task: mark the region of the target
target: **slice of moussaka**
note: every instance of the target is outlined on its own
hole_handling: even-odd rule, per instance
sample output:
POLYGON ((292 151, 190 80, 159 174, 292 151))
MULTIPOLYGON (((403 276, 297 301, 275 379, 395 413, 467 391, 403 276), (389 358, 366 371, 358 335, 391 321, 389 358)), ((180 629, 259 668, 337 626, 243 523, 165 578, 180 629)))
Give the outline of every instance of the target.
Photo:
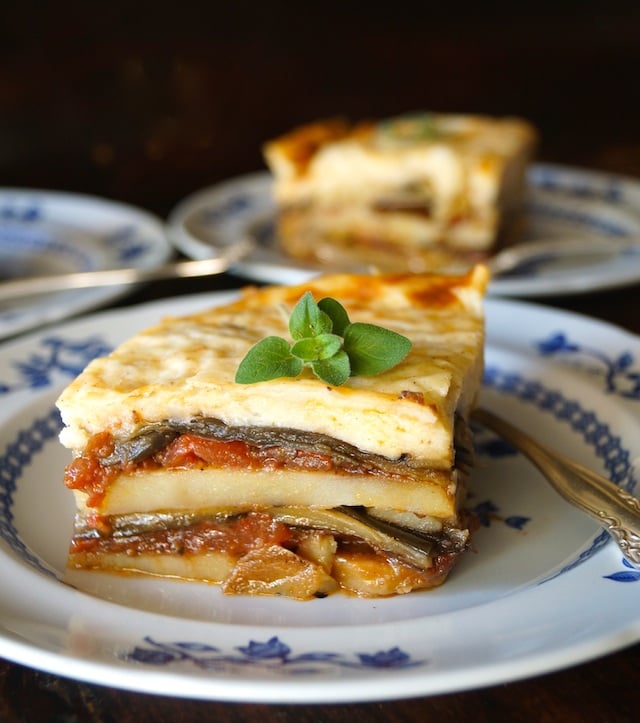
POLYGON ((107 356, 93 360, 57 400, 64 424, 60 442, 74 454, 65 471, 65 485, 74 491, 77 510, 68 561, 70 568, 145 574, 218 583, 227 594, 282 595, 303 600, 342 591, 364 597, 387 596, 440 585, 469 543, 471 519, 464 511, 465 483, 473 455, 467 421, 482 381, 484 332, 483 299, 489 272, 481 265, 462 275, 335 275, 319 277, 299 286, 246 288, 235 302, 182 318, 169 318, 129 339, 107 356))
POLYGON ((527 120, 511 117, 433 113, 414 113, 376 122, 351 123, 339 118, 306 124, 264 144, 264 157, 273 177, 273 193, 277 211, 277 238, 282 250, 295 259, 343 269, 374 268, 382 272, 463 270, 488 257, 498 245, 515 241, 520 232, 527 169, 538 141, 536 130, 527 120))

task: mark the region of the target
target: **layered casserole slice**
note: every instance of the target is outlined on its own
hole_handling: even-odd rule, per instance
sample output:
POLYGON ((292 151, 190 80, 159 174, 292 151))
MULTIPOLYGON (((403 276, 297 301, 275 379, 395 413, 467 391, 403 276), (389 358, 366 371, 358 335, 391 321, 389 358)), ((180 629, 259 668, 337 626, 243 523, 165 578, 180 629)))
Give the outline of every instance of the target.
POLYGON ((423 271, 462 270, 488 257, 498 244, 514 241, 519 235, 527 168, 535 150, 537 135, 533 126, 523 119, 440 113, 418 113, 376 122, 350 123, 337 118, 304 125, 264 144, 264 157, 273 177, 273 192, 277 210, 277 238, 283 250, 296 259, 340 268, 373 267, 380 271, 423 271))
POLYGON ((106 357, 95 359, 57 400, 64 424, 60 441, 74 454, 65 472, 65 484, 74 491, 78 509, 67 563, 71 568, 147 574, 218 583, 229 594, 278 594, 300 599, 324 596, 338 590, 372 598, 439 586, 469 542, 469 519, 464 510, 465 478, 473 457, 467 422, 483 372, 483 298, 488 271, 480 265, 462 276, 422 275, 324 276, 295 287, 248 288, 235 302, 182 318, 168 318, 125 342, 106 357), (395 367, 374 375, 352 375, 338 385, 326 382, 306 366, 300 374, 251 383, 236 382, 239 367, 250 349, 264 337, 288 338, 290 311, 306 293, 319 303, 327 297, 342 304, 352 323, 376 325, 410 340, 412 349, 395 367))

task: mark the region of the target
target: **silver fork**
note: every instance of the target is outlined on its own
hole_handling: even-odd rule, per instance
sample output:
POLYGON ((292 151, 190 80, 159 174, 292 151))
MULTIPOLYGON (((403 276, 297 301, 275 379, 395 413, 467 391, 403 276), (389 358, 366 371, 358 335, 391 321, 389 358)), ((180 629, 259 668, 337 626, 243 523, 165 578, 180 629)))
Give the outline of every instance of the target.
POLYGON ((129 267, 65 273, 30 277, 4 281, 0 280, 0 302, 10 299, 56 291, 119 285, 130 285, 159 280, 208 276, 213 276, 229 270, 231 266, 245 257, 253 248, 253 242, 243 240, 225 249, 218 255, 207 259, 170 262, 156 267, 144 268, 135 268, 129 267))
POLYGON ((540 471, 555 490, 567 501, 596 520, 606 529, 618 546, 626 560, 634 566, 640 566, 640 500, 596 473, 534 439, 521 430, 497 415, 483 408, 476 408, 471 416, 473 420, 496 433, 524 454, 540 471))

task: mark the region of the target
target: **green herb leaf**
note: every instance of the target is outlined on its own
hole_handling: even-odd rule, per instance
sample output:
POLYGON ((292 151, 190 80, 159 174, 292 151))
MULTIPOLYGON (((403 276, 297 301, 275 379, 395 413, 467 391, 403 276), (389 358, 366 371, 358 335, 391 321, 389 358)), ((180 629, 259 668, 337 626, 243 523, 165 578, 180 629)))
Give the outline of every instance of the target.
POLYGON ((347 354, 344 350, 340 350, 338 353, 327 359, 315 361, 311 364, 314 374, 327 383, 333 386, 339 386, 345 382, 351 375, 351 368, 349 358, 347 354))
POLYGON ((291 336, 295 340, 304 339, 322 334, 331 332, 333 325, 330 317, 319 308, 310 292, 306 292, 297 303, 292 312, 289 322, 289 328, 291 336))
POLYGON ((385 138, 397 143, 402 144, 441 139, 447 135, 444 129, 439 126, 433 114, 429 113, 409 113, 379 122, 377 126, 378 130, 385 138))
POLYGON ((296 377, 302 372, 303 362, 292 354, 289 343, 280 337, 270 336, 260 341, 251 348, 241 362, 236 372, 235 381, 241 384, 247 384, 269 380, 282 377, 296 377))
POLYGON ((346 328, 344 336, 344 348, 350 359, 352 376, 360 376, 375 375, 393 367, 403 360, 411 350, 411 343, 409 339, 395 332, 375 325, 356 322, 351 324, 346 328))
POLYGON ((340 302, 330 297, 325 297, 318 302, 318 308, 329 316, 332 322, 332 332, 342 337, 346 328, 350 322, 347 312, 340 302))
POLYGON ((397 333, 372 324, 350 322, 347 311, 338 301, 329 297, 323 298, 317 305, 310 292, 306 292, 294 307, 289 322, 289 330, 294 341, 293 345, 281 337, 270 336, 253 346, 241 362, 237 370, 235 379, 237 383, 247 384, 283 377, 294 377, 299 375, 305 366, 309 366, 316 376, 327 383, 337 387, 342 384, 351 376, 377 374, 393 367, 405 358, 412 346, 409 339, 397 333))
POLYGON ((306 362, 310 362, 328 359, 338 353, 342 346, 342 339, 334 334, 320 334, 319 336, 302 339, 296 342, 291 349, 292 354, 306 362))

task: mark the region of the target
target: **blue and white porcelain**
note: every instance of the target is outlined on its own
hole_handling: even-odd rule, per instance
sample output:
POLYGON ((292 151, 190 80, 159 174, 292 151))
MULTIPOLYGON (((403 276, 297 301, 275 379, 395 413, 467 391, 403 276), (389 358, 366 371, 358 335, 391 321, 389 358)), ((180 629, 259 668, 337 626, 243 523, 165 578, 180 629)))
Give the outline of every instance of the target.
MULTIPOLYGON (((167 238, 163 221, 148 212, 125 204, 86 195, 40 190, 0 188, 0 281, 15 278, 78 271, 89 271, 124 267, 151 268, 161 265, 172 255, 173 249, 167 238)), ((0 339, 98 307, 121 296, 126 287, 102 287, 71 290, 0 302, 0 339)))
MULTIPOLYGON (((0 346, 0 613, 0 655, 26 665, 91 682, 145 692, 206 699, 254 702, 355 702, 437 694, 511 681, 577 664, 640 640, 640 574, 623 561, 619 552, 595 523, 562 500, 520 454, 485 429, 476 429, 478 464, 471 481, 470 502, 482 522, 473 546, 441 589, 388 599, 365 600, 339 595, 306 602, 275 598, 226 597, 214 586, 65 570, 74 510, 73 499, 60 480, 68 455, 56 439, 61 424, 53 404, 58 394, 88 361, 166 315, 188 313, 228 300, 234 292, 168 300, 145 306, 101 313, 33 333, 0 346)), ((637 494, 640 478, 640 339, 617 328, 579 316, 516 301, 490 299, 487 304, 488 336, 482 403, 543 440, 637 494)))
MULTIPOLYGON (((291 259, 279 249, 274 228, 275 208, 271 192, 272 179, 268 173, 256 173, 235 178, 194 193, 176 206, 168 218, 168 232, 175 246, 191 258, 206 258, 214 250, 227 247, 248 236, 256 243, 254 252, 233 268, 239 275, 269 283, 298 283, 318 273, 317 269, 291 259)), ((530 168, 522 240, 607 239, 617 241, 640 238, 640 182, 619 176, 549 164, 535 164, 530 168)), ((601 255, 546 260, 543 266, 532 265, 513 276, 496 277, 490 284, 489 294, 496 296, 536 297, 578 293, 622 286, 640 281, 640 246, 605 256, 601 255)))

